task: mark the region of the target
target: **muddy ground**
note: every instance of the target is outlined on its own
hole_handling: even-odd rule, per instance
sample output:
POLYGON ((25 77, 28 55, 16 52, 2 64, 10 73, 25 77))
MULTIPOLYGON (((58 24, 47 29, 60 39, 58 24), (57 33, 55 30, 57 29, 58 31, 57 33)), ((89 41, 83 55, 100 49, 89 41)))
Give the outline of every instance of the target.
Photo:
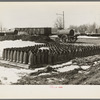
POLYGON ((30 85, 73 85, 71 84, 76 85, 100 85, 100 55, 93 55, 95 56, 91 56, 82 58, 77 58, 72 60, 72 64, 77 65, 80 67, 73 70, 62 72, 60 72, 55 69, 56 71, 52 71, 54 70, 48 72, 44 71, 44 69, 40 71, 34 72, 36 73, 31 73, 26 76, 24 76, 20 79, 19 79, 17 83, 13 83, 15 84, 28 85, 32 84, 30 85), (88 68, 84 67, 86 66, 90 66, 88 68), (80 66, 84 66, 83 68, 80 66), (41 74, 42 72, 42 76, 41 74))
MULTIPOLYGON (((57 71, 46 72, 44 71, 43 70, 39 72, 37 71, 36 73, 32 73, 27 76, 24 76, 20 79, 19 79, 17 83, 14 84, 25 84, 29 85, 27 84, 38 85, 73 85, 71 84, 76 85, 100 85, 100 55, 93 55, 95 56, 90 56, 81 58, 77 58, 72 60, 72 64, 71 65, 79 66, 76 69, 68 71, 60 72, 58 71, 60 70, 53 68, 54 69, 57 71), (42 72, 42 76, 41 74, 40 72, 42 72)), ((89 44, 100 45, 100 38, 96 39, 86 39, 82 38, 84 39, 78 39, 76 43, 74 44, 89 44)), ((65 67, 67 67, 66 65, 65 67)))

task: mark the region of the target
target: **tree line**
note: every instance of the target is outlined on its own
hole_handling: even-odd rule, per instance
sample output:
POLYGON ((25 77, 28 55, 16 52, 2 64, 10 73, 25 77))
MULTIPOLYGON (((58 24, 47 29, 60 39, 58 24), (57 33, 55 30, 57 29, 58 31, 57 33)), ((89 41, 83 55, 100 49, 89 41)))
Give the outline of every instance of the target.
MULTIPOLYGON (((92 24, 84 24, 79 26, 73 25, 71 25, 67 28, 69 29, 73 29, 77 32, 82 33, 100 33, 100 25, 98 28, 97 25, 95 22, 92 24)), ((58 29, 58 30, 62 30, 63 28, 63 22, 61 17, 58 17, 55 22, 54 25, 54 27, 58 29)), ((67 23, 66 22, 66 24, 67 24, 67 23)))
POLYGON ((85 33, 100 33, 100 27, 97 28, 97 27, 96 23, 92 23, 94 24, 86 24, 78 26, 72 25, 69 26, 69 29, 75 29, 76 32, 85 33))

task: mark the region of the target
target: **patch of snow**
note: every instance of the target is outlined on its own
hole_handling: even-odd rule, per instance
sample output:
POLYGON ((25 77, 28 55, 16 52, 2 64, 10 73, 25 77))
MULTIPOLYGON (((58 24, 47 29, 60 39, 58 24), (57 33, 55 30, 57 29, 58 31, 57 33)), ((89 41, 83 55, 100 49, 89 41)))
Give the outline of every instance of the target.
POLYGON ((38 49, 44 50, 45 49, 49 50, 49 47, 42 47, 38 49))
POLYGON ((36 43, 32 41, 33 42, 29 41, 15 40, 16 41, 8 40, 10 41, 6 40, 4 41, 0 41, 0 58, 2 55, 3 49, 5 48, 18 47, 32 46, 36 45, 37 44, 44 44, 42 43, 36 43))
POLYGON ((55 68, 58 68, 63 66, 67 66, 72 64, 72 61, 70 61, 65 63, 59 64, 57 64, 49 67, 55 68))
MULTIPOLYGON (((9 85, 13 83, 15 83, 24 76, 25 76, 31 73, 36 72, 39 70, 43 69, 45 68, 37 68, 33 70, 27 69, 23 69, 19 68, 21 69, 14 68, 10 68, 2 67, 0 65, 0 83, 5 85, 9 85)), ((49 74, 51 73, 43 73, 40 75, 44 75, 49 74)))
POLYGON ((53 83, 51 82, 55 81, 49 78, 48 81, 49 83, 53 83))
POLYGON ((84 73, 82 71, 78 71, 78 73, 84 73))
POLYGON ((90 73, 91 72, 86 72, 85 70, 84 74, 86 74, 86 75, 90 73))
POLYGON ((94 66, 98 64, 100 62, 96 61, 95 61, 93 65, 94 66))
POLYGON ((77 65, 69 65, 71 66, 62 67, 64 68, 59 68, 57 71, 61 72, 65 72, 76 69, 81 68, 77 65))
POLYGON ((95 38, 93 39, 98 38, 100 37, 96 37, 88 36, 78 36, 78 38, 95 38))
POLYGON ((31 70, 21 69, 10 68, 0 67, 0 78, 1 84, 9 85, 13 83, 16 83, 18 79, 19 79, 23 76, 29 74, 27 73, 33 72, 31 70))
POLYGON ((59 36, 57 35, 54 35, 50 36, 50 38, 57 38, 59 36))
POLYGON ((81 68, 85 70, 86 69, 90 68, 90 66, 81 66, 81 68))
POLYGON ((42 73, 37 76, 47 75, 51 75, 51 73, 42 73))
POLYGON ((37 72, 39 70, 43 70, 47 67, 43 67, 41 68, 37 68, 32 71, 37 72))
POLYGON ((97 64, 99 62, 95 61, 94 64, 97 64))
POLYGON ((47 78, 48 82, 53 82, 55 80, 56 81, 60 79, 57 78, 47 78))

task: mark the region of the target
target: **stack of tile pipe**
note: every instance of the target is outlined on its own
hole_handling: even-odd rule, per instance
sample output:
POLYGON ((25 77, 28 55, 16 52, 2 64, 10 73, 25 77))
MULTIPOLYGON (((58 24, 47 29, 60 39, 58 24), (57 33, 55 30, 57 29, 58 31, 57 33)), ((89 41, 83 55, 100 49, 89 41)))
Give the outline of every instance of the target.
POLYGON ((100 52, 100 46, 96 46, 92 45, 90 46, 86 46, 78 45, 80 46, 74 45, 64 45, 55 43, 53 44, 54 43, 50 44, 48 43, 46 44, 38 45, 18 48, 5 48, 3 51, 2 59, 7 61, 19 63, 23 64, 27 64, 31 67, 29 68, 33 68, 37 66, 37 68, 40 64, 41 66, 44 65, 52 65, 60 63, 66 62, 70 60, 75 58, 76 57, 83 57, 99 54, 100 52))

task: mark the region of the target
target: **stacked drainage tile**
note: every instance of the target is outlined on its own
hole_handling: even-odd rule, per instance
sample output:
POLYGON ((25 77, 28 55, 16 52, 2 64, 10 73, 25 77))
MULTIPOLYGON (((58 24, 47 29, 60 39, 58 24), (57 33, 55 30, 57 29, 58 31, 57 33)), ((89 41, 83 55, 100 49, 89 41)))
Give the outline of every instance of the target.
POLYGON ((52 65, 65 62, 70 60, 76 57, 83 57, 92 55, 99 54, 100 50, 100 46, 83 46, 79 45, 81 46, 71 45, 64 45, 55 43, 53 44, 46 44, 31 46, 20 48, 5 48, 3 51, 3 57, 2 55, 3 60, 24 64, 29 64, 30 68, 38 67, 44 65, 48 65, 46 64, 52 65))

